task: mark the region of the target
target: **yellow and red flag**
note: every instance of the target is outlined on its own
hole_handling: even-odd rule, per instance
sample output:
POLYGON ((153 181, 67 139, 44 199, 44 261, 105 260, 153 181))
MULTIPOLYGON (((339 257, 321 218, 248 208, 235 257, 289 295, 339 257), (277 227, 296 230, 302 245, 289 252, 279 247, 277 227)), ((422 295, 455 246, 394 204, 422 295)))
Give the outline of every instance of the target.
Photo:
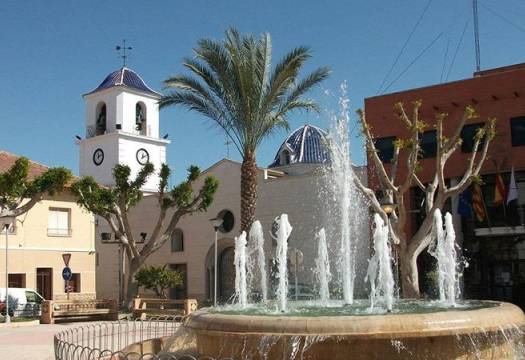
POLYGON ((496 177, 494 199, 493 203, 496 205, 502 205, 504 201, 506 196, 505 185, 502 178, 500 174, 498 173, 496 177))
POLYGON ((482 193, 481 188, 478 184, 474 184, 473 186, 472 197, 472 204, 474 212, 478 221, 479 222, 483 222, 485 218, 484 202, 482 193))

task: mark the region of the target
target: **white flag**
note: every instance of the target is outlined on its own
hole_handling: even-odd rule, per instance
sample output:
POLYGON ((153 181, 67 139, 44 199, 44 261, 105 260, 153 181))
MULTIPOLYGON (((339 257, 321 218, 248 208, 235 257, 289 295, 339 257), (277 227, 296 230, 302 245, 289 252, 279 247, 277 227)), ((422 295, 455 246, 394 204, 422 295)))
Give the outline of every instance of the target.
POLYGON ((507 197, 507 204, 508 204, 512 201, 518 199, 518 191, 515 179, 514 168, 515 167, 512 167, 511 174, 511 176, 509 184, 509 189, 507 197))

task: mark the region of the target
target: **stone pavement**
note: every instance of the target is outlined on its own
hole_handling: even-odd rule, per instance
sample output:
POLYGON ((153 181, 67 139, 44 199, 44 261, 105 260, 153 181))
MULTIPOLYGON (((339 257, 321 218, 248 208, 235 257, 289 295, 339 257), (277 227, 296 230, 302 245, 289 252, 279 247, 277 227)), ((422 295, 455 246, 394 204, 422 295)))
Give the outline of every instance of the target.
POLYGON ((16 327, 0 327, 0 358, 7 360, 54 360, 54 353, 53 340, 55 334, 70 327, 77 327, 83 323, 78 322, 76 323, 67 323, 48 325, 41 324, 16 327))

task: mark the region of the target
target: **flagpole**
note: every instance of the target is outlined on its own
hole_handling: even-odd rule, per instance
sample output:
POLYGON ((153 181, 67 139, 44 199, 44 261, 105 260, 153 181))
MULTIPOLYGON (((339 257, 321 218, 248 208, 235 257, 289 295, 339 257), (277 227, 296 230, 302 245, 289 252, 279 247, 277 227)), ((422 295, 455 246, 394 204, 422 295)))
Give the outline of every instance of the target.
POLYGON ((481 200, 483 205, 484 211, 487 218, 487 224, 489 228, 489 229, 493 229, 492 228, 489 215, 487 209, 486 204, 484 198, 482 187, 479 185, 478 185, 479 187, 481 200))

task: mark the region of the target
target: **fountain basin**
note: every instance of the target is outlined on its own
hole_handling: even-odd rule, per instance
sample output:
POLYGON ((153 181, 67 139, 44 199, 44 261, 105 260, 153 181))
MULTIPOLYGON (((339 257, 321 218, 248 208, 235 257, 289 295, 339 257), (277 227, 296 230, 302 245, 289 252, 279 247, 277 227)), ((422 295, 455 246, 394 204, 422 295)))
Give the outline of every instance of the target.
POLYGON ((184 328, 191 333, 195 340, 196 349, 199 354, 221 358, 230 357, 234 359, 437 359, 506 359, 521 358, 522 330, 525 326, 525 315, 517 306, 507 303, 486 302, 481 307, 422 313, 404 313, 377 315, 310 316, 223 314, 205 309, 193 313, 185 320, 184 328))

